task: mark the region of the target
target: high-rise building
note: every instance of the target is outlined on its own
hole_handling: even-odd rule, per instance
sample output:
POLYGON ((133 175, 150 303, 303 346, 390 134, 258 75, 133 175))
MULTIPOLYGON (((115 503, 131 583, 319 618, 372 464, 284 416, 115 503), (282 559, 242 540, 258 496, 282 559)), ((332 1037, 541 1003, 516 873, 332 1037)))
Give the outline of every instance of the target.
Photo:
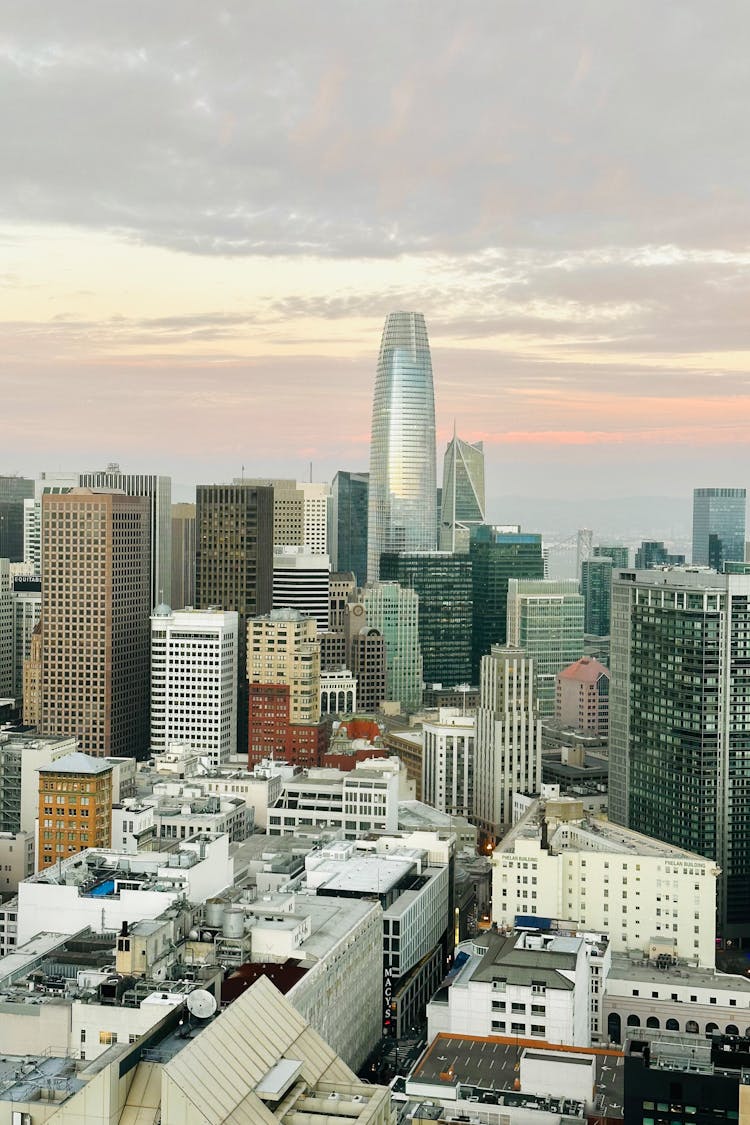
POLYGON ((41 576, 37 573, 29 575, 12 575, 11 602, 13 647, 12 658, 12 695, 17 701, 23 698, 23 674, 24 662, 30 655, 32 634, 40 618, 41 610, 41 576))
POLYGON ((381 631, 367 624, 364 604, 356 602, 347 606, 344 621, 345 650, 346 654, 345 663, 357 680, 357 694, 359 711, 373 714, 387 697, 387 666, 386 643, 381 631))
POLYGON ((444 454, 439 543, 440 551, 469 551, 469 527, 483 524, 485 520, 485 472, 483 442, 472 444, 459 439, 455 433, 444 454))
POLYGON ((34 484, 33 480, 14 475, 0 475, 0 558, 6 558, 11 562, 24 561, 24 500, 34 497, 34 484))
POLYGON ((369 482, 368 547, 368 581, 378 581, 380 556, 385 552, 432 551, 436 545, 436 465, 434 397, 432 367, 426 326, 422 314, 410 312, 393 312, 386 317, 377 367, 373 406, 369 482))
POLYGON ((245 483, 228 485, 199 485, 196 492, 196 538, 195 601, 198 608, 217 608, 238 613, 240 641, 238 659, 238 754, 247 751, 247 622, 249 618, 269 612, 272 606, 273 571, 273 489, 269 486, 258 487, 245 483))
POLYGON ((213 766, 223 765, 236 751, 237 737, 238 653, 239 645, 237 612, 187 609, 172 612, 167 605, 159 605, 151 618, 151 751, 162 752, 173 742, 184 743, 210 760, 213 766))
POLYGON ((40 734, 77 735, 82 750, 91 754, 142 757, 148 750, 148 733, 150 573, 150 515, 148 498, 81 488, 64 495, 44 494, 42 501, 42 538, 41 697, 40 734))
POLYGON ((425 683, 451 686, 471 682, 472 577, 470 556, 445 552, 382 554, 380 562, 381 581, 393 581, 415 590, 419 597, 419 638, 425 683))
POLYGON ((627 546, 619 544, 600 544, 593 547, 593 557, 606 557, 612 560, 613 568, 618 569, 627 569, 629 566, 629 558, 630 552, 627 546))
POLYGON ((584 599, 584 633, 598 636, 608 636, 610 627, 610 604, 613 558, 595 555, 582 562, 581 571, 580 591, 584 599))
POLYGON ((422 799, 428 804, 442 812, 452 816, 472 817, 474 813, 474 793, 475 771, 474 763, 476 718, 463 715, 457 709, 440 708, 437 721, 423 723, 422 778, 422 799))
POLYGON ((474 821, 486 837, 493 841, 500 838, 512 823, 513 792, 536 794, 541 790, 541 722, 537 712, 534 663, 523 651, 511 645, 493 645, 490 654, 482 657, 480 681, 480 704, 477 714, 474 778, 474 821))
POLYGON ((635 554, 635 570, 650 569, 662 566, 683 566, 686 560, 684 554, 673 554, 667 551, 663 541, 643 541, 635 554))
POLYGON ((508 528, 482 525, 473 532, 471 544, 473 617, 472 626, 472 683, 478 683, 481 657, 489 653, 493 644, 504 644, 507 638, 507 604, 508 582, 511 577, 536 579, 545 577, 541 535, 537 533, 522 533, 519 527, 508 528))
POLYGON ((710 566, 721 573, 726 561, 744 561, 745 552, 746 488, 695 488, 693 494, 693 529, 692 562, 697 565, 710 566))
POLYGON ((674 569, 667 571, 628 571, 614 575, 612 593, 611 665, 609 743, 609 818, 644 834, 715 859, 720 870, 717 926, 723 938, 750 939, 750 831, 747 824, 750 799, 750 679, 746 674, 750 646, 750 576, 674 569))
POLYGON ((248 484, 255 487, 266 486, 273 488, 274 503, 273 538, 275 551, 290 546, 302 547, 309 554, 327 554, 329 485, 322 483, 300 482, 290 479, 254 479, 250 480, 235 478, 234 485, 248 484))
POLYGON ((584 634, 584 600, 578 589, 578 583, 572 580, 532 580, 510 579, 508 593, 508 620, 507 629, 508 643, 523 649, 534 662, 537 684, 536 689, 540 716, 553 716, 555 708, 555 678, 557 673, 583 656, 584 634))
POLYGON ((171 586, 172 608, 179 609, 195 604, 196 519, 196 505, 191 503, 172 504, 172 544, 171 557, 172 573, 171 586))
POLYGON ((329 550, 333 568, 341 572, 354 572, 357 586, 363 585, 367 577, 367 546, 369 474, 344 471, 339 470, 332 481, 329 511, 329 550))
POLYGON ((11 565, 8 559, 0 557, 0 698, 8 699, 13 697, 13 618, 11 565))
POLYGON ((73 854, 89 848, 107 848, 111 846, 112 806, 112 782, 113 764, 85 753, 73 752, 39 769, 38 808, 38 867, 43 870, 73 854))
POLYGON ((283 608, 250 620, 248 627, 249 735, 249 764, 253 766, 267 757, 282 757, 291 762, 306 766, 316 766, 327 746, 327 725, 321 722, 320 703, 320 645, 314 620, 292 608, 283 608))
POLYGON ((384 637, 386 652, 386 700, 400 703, 404 711, 416 710, 421 704, 423 683, 422 658, 419 640, 419 597, 413 589, 405 588, 394 582, 367 583, 361 591, 361 599, 364 606, 367 626, 376 629, 384 637))
POLYGON ((314 619, 319 633, 327 632, 329 625, 330 601, 330 564, 328 556, 322 553, 311 553, 305 546, 289 546, 275 549, 273 559, 273 592, 272 605, 273 609, 293 608, 314 619))
POLYGON ((357 583, 354 574, 350 572, 332 572, 330 576, 329 621, 329 629, 343 630, 346 613, 349 602, 353 598, 357 583))
POLYGON ((131 496, 147 497, 149 504, 150 532, 150 552, 151 608, 161 602, 171 603, 171 549, 172 537, 171 514, 171 478, 167 476, 125 473, 120 471, 119 465, 112 463, 104 471, 80 473, 80 486, 98 489, 121 490, 131 496))

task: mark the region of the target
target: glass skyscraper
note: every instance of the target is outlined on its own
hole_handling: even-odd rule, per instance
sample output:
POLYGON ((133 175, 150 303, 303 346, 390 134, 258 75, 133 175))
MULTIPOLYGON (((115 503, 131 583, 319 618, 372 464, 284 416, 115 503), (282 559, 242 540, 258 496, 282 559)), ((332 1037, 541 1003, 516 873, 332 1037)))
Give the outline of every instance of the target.
POLYGON ((432 367, 426 326, 422 313, 394 312, 386 317, 378 361, 373 405, 369 485, 368 540, 368 581, 378 581, 380 556, 384 552, 433 551, 436 546, 436 462, 434 397, 432 367))
POLYGON ((745 528, 746 488, 696 488, 693 493, 693 537, 692 560, 693 564, 710 566, 720 572, 727 561, 743 561, 745 556, 745 528))
POLYGON ((354 572, 357 586, 362 586, 366 582, 367 566, 368 496, 369 488, 368 474, 339 470, 333 479, 330 498, 328 540, 332 566, 336 572, 354 572))
POLYGON ((440 549, 445 551, 468 550, 470 526, 483 524, 485 517, 485 473, 483 443, 471 444, 460 439, 455 434, 445 452, 443 467, 442 505, 440 528, 440 549))
POLYGON ((539 712, 542 717, 554 715, 555 706, 555 678, 557 673, 583 656, 584 628, 584 599, 575 580, 532 580, 511 578, 508 583, 507 628, 508 643, 522 649, 534 661, 539 712))

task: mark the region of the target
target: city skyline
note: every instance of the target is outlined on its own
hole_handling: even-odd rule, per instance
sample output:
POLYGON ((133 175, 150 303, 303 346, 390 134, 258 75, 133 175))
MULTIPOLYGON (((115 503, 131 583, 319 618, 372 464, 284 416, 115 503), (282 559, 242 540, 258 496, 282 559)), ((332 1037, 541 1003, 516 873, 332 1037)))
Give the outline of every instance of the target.
POLYGON ((450 438, 454 417, 465 441, 485 441, 489 510, 500 495, 538 492, 582 483, 590 496, 649 495, 657 478, 665 497, 735 481, 750 419, 745 314, 748 283, 745 188, 748 156, 741 144, 748 80, 742 50, 749 21, 744 5, 726 4, 721 24, 696 3, 658 11, 644 37, 642 13, 616 3, 604 20, 597 5, 583 4, 574 22, 555 9, 535 14, 510 4, 476 14, 445 3, 446 21, 386 3, 374 7, 326 3, 333 33, 324 37, 312 12, 290 22, 283 10, 165 4, 155 20, 116 5, 92 19, 86 3, 64 15, 32 3, 6 19, 7 176, 0 227, 4 247, 2 337, 6 470, 33 474, 43 467, 29 447, 44 445, 47 467, 66 467, 73 447, 83 469, 118 460, 130 470, 172 474, 180 500, 193 482, 231 479, 239 470, 305 479, 308 462, 328 481, 338 468, 366 471, 374 357, 383 316, 394 308, 419 308, 430 324, 440 446, 450 438), (402 29, 394 44, 389 11, 402 29))

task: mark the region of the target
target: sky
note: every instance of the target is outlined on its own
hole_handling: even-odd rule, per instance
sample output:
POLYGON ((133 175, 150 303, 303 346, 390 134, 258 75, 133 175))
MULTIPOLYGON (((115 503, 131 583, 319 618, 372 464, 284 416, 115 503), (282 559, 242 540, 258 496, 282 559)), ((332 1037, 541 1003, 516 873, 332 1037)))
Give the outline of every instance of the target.
POLYGON ((337 469, 366 470, 374 373, 383 318, 393 308, 417 309, 426 315, 433 356, 439 449, 453 432, 486 443, 490 516, 514 520, 505 499, 612 501, 627 497, 686 497, 695 485, 747 484, 750 416, 749 8, 745 0, 663 0, 658 4, 594 0, 531 5, 527 0, 310 0, 206 4, 205 0, 0 2, 0 472, 93 468, 117 460, 124 469, 172 473, 177 498, 188 498, 194 483, 261 474, 330 479, 337 469))

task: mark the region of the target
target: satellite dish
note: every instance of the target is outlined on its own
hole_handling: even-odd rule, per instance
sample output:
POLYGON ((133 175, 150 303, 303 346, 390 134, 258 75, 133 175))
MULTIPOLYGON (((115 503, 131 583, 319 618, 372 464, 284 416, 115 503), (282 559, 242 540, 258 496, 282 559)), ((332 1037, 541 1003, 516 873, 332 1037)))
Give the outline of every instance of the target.
POLYGON ((186 1003, 187 1008, 191 1015, 201 1019, 208 1019, 216 1012, 217 1004, 215 997, 211 992, 203 989, 198 989, 189 993, 186 1003))

